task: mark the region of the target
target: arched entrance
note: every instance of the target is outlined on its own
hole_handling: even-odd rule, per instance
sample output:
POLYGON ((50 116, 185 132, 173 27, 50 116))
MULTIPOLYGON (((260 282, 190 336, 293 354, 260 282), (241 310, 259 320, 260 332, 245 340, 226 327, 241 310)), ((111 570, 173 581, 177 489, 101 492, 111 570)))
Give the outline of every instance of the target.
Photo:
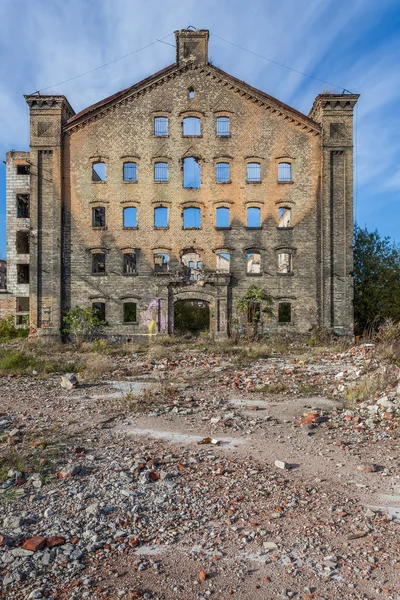
POLYGON ((193 335, 197 335, 201 332, 210 331, 210 309, 209 302, 203 300, 193 299, 177 299, 174 303, 174 329, 175 333, 189 333, 193 335))

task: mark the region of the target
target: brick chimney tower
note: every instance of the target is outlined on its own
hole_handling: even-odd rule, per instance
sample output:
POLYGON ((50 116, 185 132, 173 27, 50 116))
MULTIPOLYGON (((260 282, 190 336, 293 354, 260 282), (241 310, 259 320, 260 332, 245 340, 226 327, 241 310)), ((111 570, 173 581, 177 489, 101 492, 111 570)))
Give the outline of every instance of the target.
POLYGON ((208 64, 208 50, 209 30, 182 29, 182 30, 175 31, 176 43, 176 62, 178 66, 182 66, 188 63, 204 64, 208 64))

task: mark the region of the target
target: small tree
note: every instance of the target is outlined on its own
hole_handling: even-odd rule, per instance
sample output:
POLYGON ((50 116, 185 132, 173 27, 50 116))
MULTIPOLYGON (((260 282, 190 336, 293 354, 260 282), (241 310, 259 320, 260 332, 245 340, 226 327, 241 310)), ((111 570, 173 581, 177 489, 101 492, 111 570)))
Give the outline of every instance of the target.
POLYGON ((237 302, 236 306, 237 310, 239 330, 238 333, 244 333, 249 340, 253 339, 262 331, 265 321, 273 315, 272 308, 273 301, 271 296, 264 290, 252 284, 241 298, 237 302))
POLYGON ((80 307, 75 307, 66 314, 63 321, 66 326, 64 331, 67 335, 71 335, 78 345, 84 341, 91 341, 97 338, 101 335, 103 329, 104 323, 98 310, 91 307, 84 308, 80 307))

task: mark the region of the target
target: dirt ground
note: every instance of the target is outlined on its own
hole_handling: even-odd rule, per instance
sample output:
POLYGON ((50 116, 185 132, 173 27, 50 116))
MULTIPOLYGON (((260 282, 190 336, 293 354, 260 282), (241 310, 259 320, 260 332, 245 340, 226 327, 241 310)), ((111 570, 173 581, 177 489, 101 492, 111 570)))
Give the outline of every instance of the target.
POLYGON ((323 599, 400 599, 400 486, 399 453, 400 371, 395 364, 381 359, 371 343, 342 349, 291 351, 238 360, 239 353, 188 345, 184 348, 90 355, 91 373, 83 368, 78 374, 78 384, 68 391, 59 385, 67 362, 75 352, 52 354, 58 365, 57 372, 16 374, 0 376, 0 567, 1 597, 9 599, 51 598, 59 600, 142 598, 165 600, 212 598, 218 599, 269 600, 280 598, 323 599))

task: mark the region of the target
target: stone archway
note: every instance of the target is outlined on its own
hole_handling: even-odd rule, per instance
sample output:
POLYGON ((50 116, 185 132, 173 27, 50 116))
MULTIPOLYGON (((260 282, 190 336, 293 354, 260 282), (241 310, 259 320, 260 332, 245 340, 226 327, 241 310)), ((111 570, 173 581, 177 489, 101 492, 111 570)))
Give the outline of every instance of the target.
POLYGON ((174 304, 174 329, 176 333, 180 333, 189 334, 193 336, 197 336, 201 333, 209 332, 210 328, 210 310, 209 303, 203 300, 175 299, 174 304))
POLYGON ((174 306, 175 302, 184 300, 199 301, 207 303, 209 308, 210 321, 209 332, 212 337, 227 337, 227 295, 222 293, 222 289, 215 286, 202 286, 194 284, 189 286, 174 285, 170 285, 169 290, 168 315, 168 333, 172 334, 175 332, 174 321, 174 306))

